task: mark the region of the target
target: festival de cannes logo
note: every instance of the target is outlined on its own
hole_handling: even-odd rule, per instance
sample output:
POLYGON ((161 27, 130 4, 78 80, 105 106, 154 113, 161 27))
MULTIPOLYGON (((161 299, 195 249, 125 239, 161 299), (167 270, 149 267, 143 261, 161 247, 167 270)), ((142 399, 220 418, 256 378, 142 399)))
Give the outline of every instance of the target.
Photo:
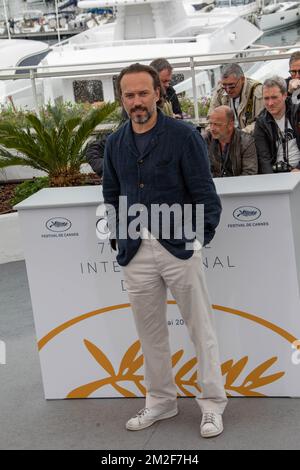
POLYGON ((237 220, 244 222, 248 222, 256 220, 261 216, 261 212, 258 208, 250 206, 244 206, 236 209, 233 213, 233 217, 237 220))
POLYGON ((57 218, 52 218, 47 221, 46 224, 46 228, 51 231, 54 232, 64 232, 70 229, 72 225, 72 224, 68 219, 61 217, 55 217, 57 218))
MULTIPOLYGON (((135 341, 125 350, 118 367, 114 367, 108 355, 100 346, 83 337, 83 344, 91 359, 99 365, 99 377, 87 383, 78 385, 75 389, 70 390, 65 398, 87 398, 96 392, 108 386, 113 387, 121 397, 135 397, 145 394, 144 379, 141 369, 143 365, 143 357, 139 340, 135 341), (135 388, 140 394, 133 393, 135 388)), ((274 345, 269 353, 265 349, 261 354, 261 360, 253 365, 253 359, 248 354, 238 358, 226 358, 225 362, 221 365, 222 373, 225 379, 225 388, 228 396, 262 397, 266 396, 259 390, 263 387, 277 382, 283 379, 288 369, 280 370, 287 367, 287 361, 273 354, 274 345)), ((290 364, 296 364, 292 359, 292 354, 300 356, 297 350, 300 343, 296 337, 280 327, 264 319, 249 313, 223 306, 213 305, 214 311, 219 314, 229 316, 230 321, 249 321, 255 329, 259 328, 260 336, 267 334, 275 335, 278 341, 283 342, 291 358, 290 364)), ((197 382, 196 357, 187 358, 184 349, 178 349, 172 356, 172 367, 177 370, 174 374, 179 396, 193 396, 201 391, 197 382)), ((74 318, 60 325, 51 331, 38 342, 40 352, 59 335, 86 320, 103 315, 113 315, 117 313, 126 313, 123 311, 130 308, 130 304, 120 304, 99 309, 74 318)), ((175 301, 168 301, 168 305, 176 305, 175 301)))

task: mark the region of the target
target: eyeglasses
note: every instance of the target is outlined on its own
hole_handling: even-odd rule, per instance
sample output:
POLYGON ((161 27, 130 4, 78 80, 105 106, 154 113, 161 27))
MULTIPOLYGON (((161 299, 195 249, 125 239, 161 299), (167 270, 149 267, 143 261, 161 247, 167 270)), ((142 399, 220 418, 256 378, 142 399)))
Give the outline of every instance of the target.
POLYGON ((222 83, 222 89, 225 90, 234 90, 237 86, 239 82, 241 79, 241 77, 240 77, 235 84, 225 84, 223 85, 222 83))
POLYGON ((300 77, 300 69, 298 70, 289 70, 289 73, 293 76, 299 75, 300 77))

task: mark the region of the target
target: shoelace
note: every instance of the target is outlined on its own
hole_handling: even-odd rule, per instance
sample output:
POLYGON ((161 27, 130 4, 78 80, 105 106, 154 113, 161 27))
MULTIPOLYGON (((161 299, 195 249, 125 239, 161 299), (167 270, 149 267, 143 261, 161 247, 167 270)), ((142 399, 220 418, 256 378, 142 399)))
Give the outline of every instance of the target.
POLYGON ((216 425, 216 417, 214 413, 205 413, 203 417, 203 425, 207 424, 211 424, 216 425))
POLYGON ((144 408, 138 412, 136 416, 138 417, 142 417, 149 413, 150 409, 149 411, 149 408, 144 408))

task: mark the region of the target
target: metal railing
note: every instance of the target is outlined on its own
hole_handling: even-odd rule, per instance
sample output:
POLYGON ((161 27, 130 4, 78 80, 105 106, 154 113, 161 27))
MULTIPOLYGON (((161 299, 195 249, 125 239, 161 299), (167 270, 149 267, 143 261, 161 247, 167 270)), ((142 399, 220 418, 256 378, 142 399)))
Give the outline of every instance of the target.
MULTIPOLYGON (((229 63, 244 63, 262 62, 289 58, 291 54, 289 50, 298 46, 288 46, 274 47, 258 46, 244 50, 240 50, 229 52, 221 52, 187 56, 177 55, 170 58, 166 57, 172 65, 175 73, 184 70, 190 70, 192 79, 193 99, 195 114, 195 119, 199 119, 198 110, 198 100, 196 82, 196 72, 229 63), (231 57, 234 53, 235 57, 231 57)), ((104 63, 97 62, 83 63, 76 63, 64 65, 46 65, 15 67, 0 67, 0 80, 7 80, 30 79, 35 106, 37 114, 39 108, 38 104, 36 82, 37 79, 66 77, 69 78, 85 78, 90 76, 105 77, 112 77, 120 72, 126 66, 133 62, 121 60, 111 60, 104 63), (27 73, 20 73, 16 75, 14 71, 22 71, 23 69, 27 73)), ((157 57, 149 55, 145 57, 136 57, 135 61, 148 63, 157 57)))

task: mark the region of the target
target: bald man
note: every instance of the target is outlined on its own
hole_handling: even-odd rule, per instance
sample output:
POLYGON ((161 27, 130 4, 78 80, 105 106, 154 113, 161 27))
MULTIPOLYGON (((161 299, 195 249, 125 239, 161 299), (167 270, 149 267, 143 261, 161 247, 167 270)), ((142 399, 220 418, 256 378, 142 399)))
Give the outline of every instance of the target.
POLYGON ((211 170, 213 177, 229 177, 247 175, 255 175, 258 171, 258 167, 256 150, 254 138, 248 134, 235 127, 234 122, 234 113, 229 106, 222 105, 214 109, 209 116, 209 126, 210 130, 206 136, 206 140, 211 166, 211 170))

